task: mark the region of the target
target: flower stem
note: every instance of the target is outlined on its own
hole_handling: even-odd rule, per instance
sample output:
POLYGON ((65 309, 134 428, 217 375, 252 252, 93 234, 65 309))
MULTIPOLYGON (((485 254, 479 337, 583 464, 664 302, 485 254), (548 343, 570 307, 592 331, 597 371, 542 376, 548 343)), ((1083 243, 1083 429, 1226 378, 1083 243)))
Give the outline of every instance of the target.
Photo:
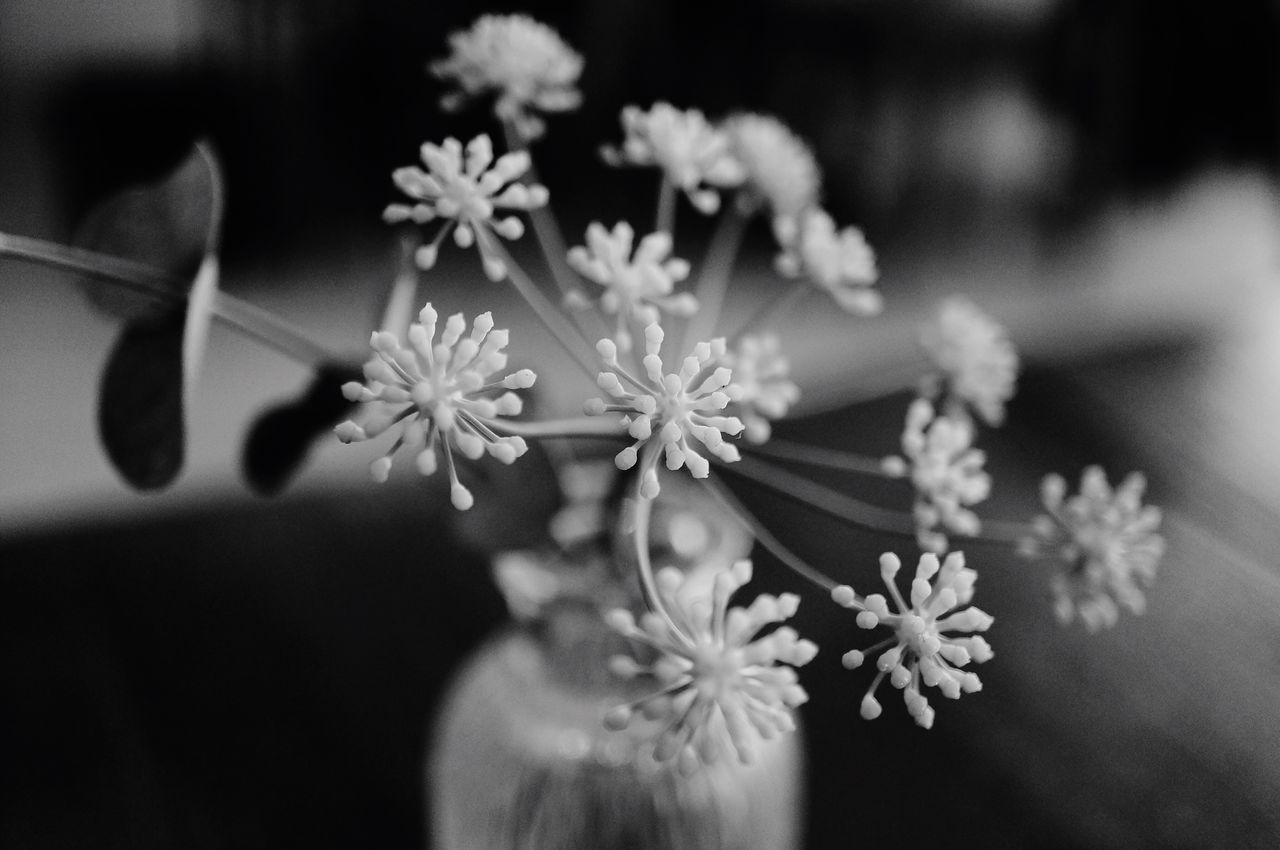
POLYGON ((579 344, 590 346, 582 332, 567 320, 564 316, 543 294, 504 247, 495 238, 492 247, 505 265, 508 278, 536 315, 561 346, 594 382, 599 369, 583 352, 579 344))
POLYGON ((657 205, 655 228, 655 232, 664 232, 674 238, 674 229, 676 214, 676 186, 662 173, 657 205))
POLYGON ((494 429, 512 435, 537 439, 566 437, 583 438, 608 438, 623 435, 626 427, 620 421, 612 417, 586 417, 538 422, 528 422, 496 420, 491 424, 494 429))
POLYGON ((719 221, 706 255, 695 289, 695 295, 698 301, 698 310, 687 324, 682 351, 689 350, 695 342, 712 336, 719 322, 724 298, 744 236, 748 219, 737 208, 737 204, 729 204, 719 221))
POLYGON ((881 459, 869 457, 827 448, 810 446, 772 438, 767 443, 760 445, 742 444, 741 448, 750 453, 787 461, 841 471, 884 477, 881 459))
POLYGON ((740 461, 730 464, 722 464, 719 468, 735 473, 834 517, 868 529, 915 538, 915 525, 911 516, 905 513, 877 507, 851 498, 773 465, 751 457, 743 457, 740 461))
MULTIPOLYGON (((542 206, 529 211, 529 215, 537 241, 554 279, 563 295, 577 290, 573 273, 566 260, 567 248, 561 227, 548 206, 542 206)), ((529 183, 541 183, 527 143, 515 129, 512 122, 503 120, 502 126, 507 148, 511 151, 523 151, 530 154, 530 167, 527 173, 529 183)))
POLYGON ((417 242, 415 235, 404 234, 400 240, 400 254, 397 272, 388 295, 380 327, 385 331, 393 333, 402 338, 406 332, 412 319, 418 285, 418 274, 414 258, 417 242))
POLYGON ((768 320, 777 319, 794 306, 810 289, 809 285, 802 281, 798 281, 761 305, 728 339, 728 345, 731 349, 741 337, 759 325, 763 324, 768 320))
POLYGON ((643 475, 636 475, 632 498, 635 510, 634 529, 638 574, 646 606, 661 617, 672 633, 678 636, 687 644, 692 646, 692 641, 684 630, 680 628, 666 606, 657 587, 649 552, 649 528, 653 501, 641 495, 643 475))
MULTIPOLYGON (((0 256, 10 256, 64 270, 74 271, 159 301, 182 305, 186 302, 188 282, 149 265, 92 251, 28 237, 0 233, 0 256)), ((292 359, 311 367, 343 360, 339 356, 313 340, 300 330, 271 313, 220 290, 214 296, 211 311, 214 318, 292 359)))
POLYGON ((836 582, 808 564, 782 544, 724 485, 710 479, 703 479, 702 482, 714 499, 727 509, 731 515, 771 553, 782 563, 800 576, 828 592, 838 586, 836 582))

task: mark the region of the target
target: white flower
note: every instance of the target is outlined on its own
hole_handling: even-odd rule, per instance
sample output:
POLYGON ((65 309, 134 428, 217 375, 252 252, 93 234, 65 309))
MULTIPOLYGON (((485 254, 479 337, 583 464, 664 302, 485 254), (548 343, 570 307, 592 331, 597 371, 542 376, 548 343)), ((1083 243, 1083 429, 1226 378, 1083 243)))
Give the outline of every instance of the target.
POLYGON ((800 392, 799 387, 789 379, 789 361, 781 354, 778 337, 773 334, 743 336, 735 350, 726 352, 721 362, 732 371, 734 382, 726 391, 734 405, 729 409, 741 418, 745 426, 745 438, 752 443, 761 444, 769 439, 771 432, 771 421, 784 417, 790 406, 798 400, 800 392))
POLYGON ((666 180, 685 193, 694 207, 707 215, 719 209, 719 193, 713 188, 699 188, 705 186, 727 188, 741 184, 745 176, 742 166, 729 152, 728 136, 710 124, 699 110, 678 110, 669 103, 658 102, 646 112, 635 106, 626 106, 620 115, 625 137, 620 150, 607 146, 601 150, 607 163, 614 165, 655 166, 663 170, 666 180))
POLYGON ((611 233, 598 223, 591 223, 586 232, 587 246, 574 246, 568 253, 568 262, 575 270, 604 288, 599 304, 603 313, 617 316, 615 339, 622 351, 630 351, 631 335, 627 324, 632 321, 641 327, 659 321, 661 311, 680 317, 690 317, 697 309, 697 301, 691 293, 673 294, 675 284, 687 278, 690 270, 687 261, 671 257, 672 241, 668 233, 655 233, 644 236, 632 255, 634 232, 626 222, 618 222, 611 233))
POLYGON ((607 370, 599 373, 597 383, 612 399, 592 398, 583 407, 587 416, 621 412, 628 432, 637 441, 614 456, 617 467, 625 471, 641 461, 641 496, 654 499, 659 491, 656 463, 664 451, 667 468, 674 471, 685 465, 696 479, 709 476, 710 463, 690 445, 691 437, 724 462, 739 460, 738 449, 723 439, 725 435, 736 436, 745 428, 737 417, 714 415, 728 406, 731 371, 723 366, 715 368, 706 378, 699 378, 725 354, 725 343, 722 338, 696 344, 693 355, 686 357, 678 373, 663 373, 663 362, 659 354, 664 334, 657 322, 645 328, 646 354, 642 361, 645 379, 634 376, 618 362, 616 345, 606 338, 599 341, 596 348, 607 370))
POLYGON ((907 710, 919 726, 931 728, 935 715, 922 691, 922 686, 937 687, 945 697, 953 699, 981 690, 981 682, 976 673, 960 670, 971 661, 982 663, 994 657, 988 642, 979 635, 951 636, 952 632, 984 632, 993 624, 993 617, 974 606, 955 611, 971 603, 977 572, 965 566, 962 552, 951 552, 940 565, 936 554, 921 554, 910 592, 910 606, 903 598, 894 580, 902 564, 897 556, 887 552, 880 557, 881 576, 897 607, 897 613, 891 613, 885 597, 875 593, 860 601, 850 586, 842 585, 833 590, 832 597, 839 605, 859 611, 855 621, 860 628, 872 629, 882 624, 895 631, 894 637, 863 651, 851 650, 841 658, 846 669, 858 668, 868 655, 884 649, 875 661, 878 672, 861 703, 861 715, 871 721, 883 711, 874 694, 886 675, 894 686, 903 690, 907 710))
POLYGON ((411 220, 420 225, 438 218, 448 219, 431 243, 418 248, 415 258, 419 267, 426 270, 434 266, 440 244, 452 228, 455 242, 461 249, 477 244, 486 274, 493 281, 501 280, 507 273, 494 233, 510 240, 518 239, 524 232, 523 222, 515 216, 495 220, 495 210, 529 210, 544 206, 548 200, 548 191, 542 185, 514 183, 531 167, 528 152, 520 151, 504 154, 495 161, 491 141, 487 135, 480 135, 470 141, 464 150, 458 139, 448 138, 440 146, 427 142, 421 146, 421 157, 429 173, 416 166, 397 168, 392 178, 399 189, 415 201, 414 205, 392 204, 386 208, 383 217, 389 224, 411 220))
POLYGON ((960 409, 965 404, 970 405, 988 425, 1000 425, 1004 418, 1004 404, 1013 396, 1018 368, 1018 356, 1003 327, 966 298, 952 297, 944 301, 935 320, 921 331, 921 344, 942 375, 934 383, 945 383, 952 409, 960 409))
POLYGON ((762 628, 790 618, 800 602, 795 594, 759 595, 748 608, 728 607, 729 596, 751 579, 751 563, 744 560, 716 576, 711 598, 678 599, 685 576, 671 567, 658 572, 659 591, 668 602, 678 631, 656 613, 645 614, 638 625, 630 613, 618 608, 606 617, 610 625, 625 636, 650 647, 657 656, 651 664, 641 665, 629 656, 614 656, 610 665, 616 674, 628 679, 643 675, 657 680, 658 692, 608 712, 605 725, 617 730, 629 726, 636 712, 657 723, 654 757, 661 762, 677 758, 686 773, 720 758, 727 751, 726 740, 743 764, 753 761, 758 742, 795 729, 793 710, 808 700, 794 669, 782 665, 804 666, 817 654, 817 647, 787 626, 776 629, 762 637, 755 637, 762 628))
POLYGON ((881 295, 870 287, 879 279, 874 254, 859 229, 851 226, 837 232, 832 216, 820 209, 812 208, 796 219, 775 219, 775 232, 784 249, 776 261, 777 270, 785 276, 794 278, 803 276, 830 294, 843 309, 856 315, 869 316, 879 313, 883 304, 881 295))
POLYGON ((986 499, 990 492, 991 478, 983 469, 986 454, 972 447, 973 429, 968 419, 936 415, 933 405, 925 399, 916 399, 909 408, 901 441, 904 457, 890 456, 883 461, 884 472, 893 477, 909 477, 916 491, 916 499, 913 511, 917 527, 917 538, 921 548, 935 552, 944 552, 948 544, 945 534, 937 530, 938 526, 962 535, 974 536, 980 532, 980 520, 968 507, 986 499))
POLYGON ((522 138, 529 140, 542 136, 546 124, 531 111, 558 112, 576 109, 582 98, 575 86, 583 67, 582 57, 567 46, 553 29, 525 15, 483 15, 468 30, 455 32, 450 36, 451 56, 431 63, 430 70, 438 78, 455 82, 461 90, 442 97, 441 106, 448 111, 456 110, 468 98, 491 92, 496 93, 495 114, 500 120, 512 123, 522 138))
POLYGON ((432 475, 437 467, 437 444, 441 444, 451 485, 451 498, 456 509, 467 510, 473 502, 470 492, 457 479, 453 450, 474 461, 487 453, 508 465, 528 450, 523 438, 497 435, 497 417, 519 415, 523 402, 513 391, 489 398, 496 389, 523 389, 532 386, 536 376, 527 368, 493 381, 494 374, 506 369, 508 330, 493 330, 493 319, 488 311, 476 317, 470 335, 463 337, 467 324, 461 312, 450 317, 433 348, 438 314, 428 302, 408 332, 408 346, 403 346, 393 333, 375 331, 370 342, 376 354, 364 365, 365 384, 350 381, 341 388, 347 400, 369 404, 371 411, 360 425, 348 419, 334 429, 344 444, 375 438, 401 422, 400 434, 387 454, 370 465, 374 479, 382 483, 388 478, 392 455, 401 448, 417 453, 417 469, 424 475, 432 475))
POLYGON ((722 126, 730 141, 730 150, 745 170, 745 192, 756 203, 767 203, 775 219, 795 219, 818 202, 821 184, 820 170, 808 145, 780 121, 772 116, 749 113, 729 117, 722 126))
POLYGON ((1141 587, 1152 583, 1164 550, 1164 539, 1157 533, 1163 516, 1157 507, 1141 505, 1146 481, 1140 473, 1131 473, 1113 492, 1101 467, 1091 466, 1083 472, 1079 494, 1066 499, 1067 484, 1060 475, 1047 475, 1042 484, 1042 498, 1048 514, 1039 516, 1033 524, 1034 535, 1021 542, 1024 555, 1055 557, 1065 570, 1054 578, 1053 588, 1056 597, 1055 612, 1064 625, 1077 616, 1091 632, 1116 624, 1120 606, 1137 615, 1145 611, 1145 598, 1141 587))

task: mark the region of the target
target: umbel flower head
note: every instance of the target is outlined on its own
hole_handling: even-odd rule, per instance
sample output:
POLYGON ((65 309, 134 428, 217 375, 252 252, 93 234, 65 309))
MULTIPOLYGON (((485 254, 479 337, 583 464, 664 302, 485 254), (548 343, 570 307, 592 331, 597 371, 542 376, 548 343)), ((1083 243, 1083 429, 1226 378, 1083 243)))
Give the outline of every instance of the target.
POLYGON ((884 553, 880 559, 881 576, 898 610, 892 613, 884 596, 876 593, 859 600, 851 587, 843 584, 832 591, 832 598, 841 606, 859 611, 855 620, 859 627, 868 630, 882 625, 894 630, 894 636, 865 650, 850 650, 841 659, 847 669, 857 669, 869 655, 881 652, 875 662, 878 672, 860 704, 864 719, 876 719, 883 709, 874 694, 887 675, 894 686, 902 690, 907 710, 917 724, 927 729, 933 725, 934 713, 922 691, 922 686, 938 688, 946 698, 957 699, 964 693, 974 693, 983 687, 977 674, 962 669, 971 661, 981 664, 994 656, 988 642, 979 635, 952 636, 957 632, 984 632, 994 623, 990 615, 975 607, 969 607, 977 572, 965 566, 963 553, 951 552, 941 564, 934 552, 920 555, 908 602, 900 594, 895 580, 902 563, 894 553, 884 553))
POLYGON ((365 383, 349 382, 341 388, 346 399, 371 406, 361 425, 349 419, 335 427, 337 435, 345 444, 372 439, 402 422, 400 433, 389 451, 370 466, 375 481, 387 480, 395 452, 401 449, 416 453, 417 468, 425 476, 437 470, 437 446, 442 446, 454 506, 460 510, 471 508, 473 497, 456 475, 454 451, 475 461, 487 453, 508 465, 528 450, 524 440, 517 436, 499 436, 497 417, 518 415, 523 407, 520 397, 509 391, 490 398, 498 390, 526 389, 534 384, 536 375, 527 368, 494 380, 494 375, 506 369, 508 330, 493 330, 493 319, 488 311, 476 317, 469 335, 463 336, 467 324, 461 312, 448 318, 438 342, 434 342, 438 315, 429 302, 408 330, 408 346, 402 345, 392 332, 375 332, 370 341, 375 354, 364 366, 365 383))
POLYGON ((491 141, 487 135, 480 135, 470 141, 464 150, 458 139, 448 138, 440 146, 427 142, 421 146, 421 156, 428 172, 416 166, 400 167, 393 172, 393 180, 399 189, 415 201, 411 204, 390 204, 384 212, 383 219, 390 224, 408 221, 423 224, 438 218, 447 219, 431 243, 418 248, 415 257, 417 265, 424 270, 432 268, 437 260, 439 245, 452 229, 456 245, 465 249, 476 243, 487 276, 494 281, 502 280, 507 271, 495 234, 510 240, 518 239, 524 232, 523 222, 514 215, 501 219, 494 218, 496 210, 529 210, 545 206, 549 196, 545 187, 537 184, 525 185, 516 181, 530 169, 531 161, 526 151, 508 152, 495 161, 491 141))
POLYGON ((909 406, 902 441, 903 457, 891 456, 883 460, 883 470, 892 477, 909 477, 916 491, 913 513, 917 528, 917 540, 922 549, 934 552, 944 552, 948 545, 947 537, 938 527, 963 535, 974 536, 980 532, 980 520, 968 507, 986 499, 990 492, 991 478, 983 469, 985 453, 972 447, 973 427, 967 418, 936 416, 933 405, 925 399, 917 399, 909 406))
POLYGON ((658 232, 645 236, 632 254, 634 232, 627 222, 619 222, 610 233, 600 223, 591 223, 586 232, 586 246, 574 246, 568 253, 568 262, 573 269, 604 288, 599 307, 605 314, 617 316, 614 340, 623 352, 631 349, 630 322, 643 327, 658 321, 662 311, 681 318, 691 316, 697 309, 697 300, 689 293, 673 294, 675 284, 687 278, 690 268, 686 261, 671 256, 672 242, 670 234, 658 232))
POLYGON ((447 111, 456 111, 467 99, 490 93, 495 95, 494 111, 499 120, 510 123, 524 140, 539 138, 545 130, 545 123, 535 112, 558 112, 576 109, 582 98, 576 87, 583 65, 582 57, 566 45, 555 30, 525 15, 483 15, 474 22, 469 30, 455 32, 450 36, 451 56, 431 63, 430 70, 438 78, 455 83, 459 89, 442 97, 441 106, 447 111))
POLYGON ((766 204, 775 220, 797 220, 801 214, 818 203, 821 185, 821 173, 810 148, 776 117, 752 113, 733 115, 723 122, 722 128, 728 137, 732 154, 743 167, 745 176, 743 198, 751 205, 766 204))
POLYGON ((778 272, 790 278, 805 277, 832 296, 844 310, 859 316, 871 316, 879 313, 883 305, 882 295, 870 287, 879 279, 874 254, 858 228, 850 226, 838 231, 831 216, 821 209, 811 208, 796 219, 775 219, 775 233, 783 249, 776 261, 778 272))
POLYGON ((946 389, 949 412, 961 414, 967 404, 989 425, 998 426, 1004 421, 1004 404, 1013 396, 1019 363, 1017 354, 1003 327, 966 298, 952 297, 944 301, 934 321, 925 327, 921 334, 921 344, 941 374, 932 380, 933 386, 926 386, 926 394, 935 395, 939 389, 946 389))
POLYGON ((699 110, 680 110, 668 103, 658 102, 647 111, 633 105, 622 109, 621 122, 626 137, 620 149, 607 146, 601 149, 605 161, 611 165, 656 166, 662 170, 668 182, 685 193, 695 208, 708 215, 719 209, 720 198, 716 188, 729 188, 741 184, 745 176, 742 165, 730 154, 728 136, 708 122, 699 110))
POLYGON ((1026 555, 1054 557, 1064 568, 1053 580, 1056 616, 1065 625, 1078 616, 1090 632, 1115 625, 1121 606, 1136 615, 1145 611, 1145 598, 1142 588, 1152 583, 1164 550, 1164 539, 1157 533, 1163 516, 1158 508, 1141 504, 1146 484, 1144 476, 1133 472, 1113 491, 1102 468, 1092 465, 1083 472, 1079 494, 1066 498, 1067 484, 1060 475, 1047 475, 1042 484, 1042 499, 1047 512, 1033 521, 1034 535, 1022 541, 1021 550, 1026 555))
POLYGON ((800 388, 789 379, 790 363, 781 352, 778 338, 775 334, 745 335, 734 349, 726 352, 720 361, 733 372, 733 384, 726 389, 732 402, 731 409, 745 424, 744 438, 755 444, 763 444, 771 436, 771 420, 781 419, 799 398, 800 388))
POLYGON ((668 602, 674 624, 650 611, 637 624, 630 612, 618 608, 607 615, 608 623, 619 633, 652 650, 656 658, 648 665, 623 655, 613 657, 611 667, 621 678, 652 677, 659 688, 655 693, 609 711, 604 721, 610 729, 627 728, 637 712, 657 725, 653 754, 659 762, 678 758, 682 771, 691 772, 701 763, 714 763, 731 748, 743 764, 753 761, 759 741, 795 729, 792 711, 808 699, 793 667, 806 665, 817 653, 817 646, 784 625, 759 638, 760 630, 790 618, 800 603, 795 594, 760 595, 746 608, 727 606, 732 593, 751 580, 751 562, 743 560, 716 576, 710 598, 680 599, 685 576, 674 568, 663 569, 657 576, 659 591, 668 602))
POLYGON ((737 448, 724 440, 724 435, 737 436, 745 426, 737 417, 717 415, 730 404, 731 371, 723 366, 713 367, 726 353, 723 338, 696 344, 693 354, 685 358, 679 372, 664 373, 660 351, 664 334, 656 322, 645 328, 646 354, 642 361, 644 378, 636 377, 618 362, 618 348, 612 340, 601 339, 596 346, 606 370, 598 374, 597 385, 611 397, 589 399, 583 409, 588 416, 622 412, 628 433, 636 442, 615 455, 616 466, 623 471, 641 463, 641 496, 654 499, 660 491, 656 466, 660 455, 665 453, 666 467, 673 471, 685 466, 696 479, 708 477, 711 464, 691 446, 691 437, 724 462, 733 462, 740 458, 737 448))

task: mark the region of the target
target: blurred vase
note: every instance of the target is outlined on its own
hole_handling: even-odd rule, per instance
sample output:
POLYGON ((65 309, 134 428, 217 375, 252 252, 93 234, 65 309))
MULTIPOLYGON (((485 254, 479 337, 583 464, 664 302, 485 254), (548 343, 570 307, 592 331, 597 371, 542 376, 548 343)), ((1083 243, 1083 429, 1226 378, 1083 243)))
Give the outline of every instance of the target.
POLYGON ((605 710, 636 696, 608 677, 605 660, 616 644, 599 632, 598 619, 585 609, 577 622, 564 622, 546 634, 513 627, 482 646, 460 673, 442 706, 427 767, 433 847, 466 850, 473 848, 598 848, 717 848, 781 850, 798 846, 802 811, 802 759, 799 733, 764 742, 757 760, 748 766, 725 758, 688 776, 653 759, 651 747, 633 730, 607 731, 601 722, 605 710))

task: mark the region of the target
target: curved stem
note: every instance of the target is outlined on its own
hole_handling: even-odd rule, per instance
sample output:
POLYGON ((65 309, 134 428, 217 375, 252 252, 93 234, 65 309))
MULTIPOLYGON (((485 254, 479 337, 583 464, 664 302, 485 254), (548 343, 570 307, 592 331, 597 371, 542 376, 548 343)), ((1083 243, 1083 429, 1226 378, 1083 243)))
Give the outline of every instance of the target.
MULTIPOLYGON (((188 282, 164 271, 145 264, 62 244, 0 232, 0 257, 8 256, 82 274, 156 300, 178 305, 186 303, 188 282)), ((307 336, 304 332, 271 313, 218 289, 214 296, 211 311, 214 318, 286 356, 308 366, 315 366, 343 359, 307 336)))
POLYGON ((830 592, 839 584, 824 574, 812 567, 782 544, 724 485, 710 479, 703 479, 702 482, 715 500, 728 510, 731 515, 771 553, 782 563, 797 574, 826 591, 830 592))
POLYGON ((744 236, 748 218, 738 211, 736 204, 730 204, 721 216, 705 258, 694 292, 698 302, 698 310, 686 325, 682 351, 689 350, 694 343, 712 335, 719 322, 725 295, 744 236))
POLYGON ((665 232, 674 238, 674 229, 676 214, 676 187, 662 172, 657 205, 655 225, 655 232, 665 232))
POLYGON ((506 266, 507 277, 544 325, 565 351, 583 370, 593 383, 599 371, 598 365, 585 356, 578 343, 591 347, 580 330, 567 320, 561 312, 551 303, 498 240, 494 239, 490 247, 500 258, 506 266))
POLYGON ((748 453, 830 469, 874 476, 885 477, 880 459, 864 456, 823 447, 817 447, 771 438, 768 442, 761 445, 741 444, 741 448, 748 453))
POLYGON ((652 509, 652 500, 641 496, 642 475, 636 475, 632 498, 635 506, 634 529, 638 573, 645 603, 648 608, 659 615, 672 633, 687 644, 692 645, 692 641, 678 625, 665 604, 657 587, 649 551, 649 527, 652 509))

